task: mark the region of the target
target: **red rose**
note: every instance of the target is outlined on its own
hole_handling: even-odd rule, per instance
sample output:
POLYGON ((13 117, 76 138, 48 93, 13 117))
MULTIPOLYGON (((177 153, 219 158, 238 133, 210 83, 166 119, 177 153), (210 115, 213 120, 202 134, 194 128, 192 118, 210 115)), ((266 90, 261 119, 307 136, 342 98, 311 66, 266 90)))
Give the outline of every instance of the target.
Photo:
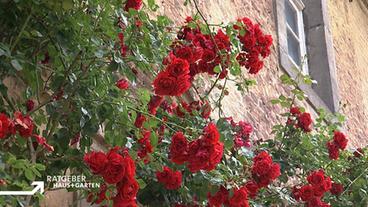
POLYGON ((139 189, 139 185, 137 181, 132 177, 125 177, 122 181, 117 184, 118 195, 122 201, 126 201, 128 202, 136 199, 136 195, 139 189))
POLYGON ((174 96, 179 96, 185 92, 191 87, 189 65, 187 61, 183 59, 174 57, 174 58, 166 68, 158 74, 153 83, 155 92, 158 95, 165 96, 163 95, 174 96))
POLYGON ((151 114, 155 115, 157 111, 157 108, 160 106, 164 99, 162 96, 152 96, 148 104, 148 110, 151 114))
POLYGON ((222 207, 222 204, 224 204, 228 202, 228 198, 229 194, 228 190, 222 186, 221 186, 215 195, 212 196, 211 193, 208 193, 207 195, 209 207, 222 207))
POLYGON ((308 113, 305 112, 301 114, 298 117, 298 127, 302 128, 305 132, 309 132, 313 129, 311 129, 312 123, 311 115, 308 113))
POLYGON ((180 188, 182 180, 182 173, 179 171, 174 171, 168 167, 164 165, 163 169, 164 170, 160 172, 156 172, 156 176, 159 182, 163 184, 164 184, 165 188, 171 190, 175 190, 179 188, 180 188))
POLYGON ((15 125, 15 126, 19 133, 21 137, 27 138, 31 136, 33 131, 34 126, 33 121, 28 115, 24 116, 23 116, 21 112, 17 111, 14 113, 15 125))
POLYGON ((222 50, 224 49, 228 51, 230 50, 230 40, 229 36, 224 33, 220 28, 214 38, 216 42, 218 49, 222 50))
POLYGON ((188 75, 184 75, 177 77, 172 76, 166 71, 161 71, 157 76, 153 82, 155 93, 162 96, 166 95, 171 96, 179 96, 185 92, 189 89, 191 85, 190 80, 190 76, 188 75))
POLYGON ((99 204, 103 202, 103 201, 107 199, 106 193, 107 189, 107 185, 106 184, 102 184, 100 190, 100 191, 97 196, 97 200, 93 203, 98 204, 99 204))
POLYGON ((144 131, 143 133, 143 137, 138 140, 139 148, 137 155, 142 159, 146 159, 145 161, 147 161, 149 160, 145 158, 148 154, 153 152, 153 148, 150 141, 151 132, 149 131, 144 131))
POLYGON ((191 172, 196 172, 200 170, 205 170, 209 171, 214 169, 219 162, 221 161, 223 153, 223 143, 219 141, 219 135, 218 131, 216 127, 213 123, 210 123, 205 129, 202 137, 189 143, 188 160, 188 167, 191 172))
POLYGON ((107 182, 109 184, 114 184, 120 182, 123 178, 125 174, 125 165, 123 157, 114 150, 110 150, 107 155, 107 158, 108 162, 105 167, 104 172, 103 170, 102 175, 106 183, 107 182))
POLYGON ((113 198, 113 207, 138 207, 136 201, 134 200, 129 201, 123 200, 119 197, 121 196, 117 196, 113 198))
POLYGON ((306 185, 302 187, 301 187, 299 191, 300 196, 303 201, 307 201, 312 199, 314 195, 313 187, 310 185, 306 185))
POLYGON ((28 112, 33 110, 35 105, 34 101, 30 99, 26 101, 26 107, 28 112))
MULTIPOLYGON (((188 46, 184 46, 182 47, 181 47, 177 49, 176 48, 175 55, 176 57, 186 60, 189 64, 194 63, 197 58, 197 57, 194 56, 192 49, 193 48, 188 46)), ((189 65, 188 66, 189 68, 189 65)))
POLYGON ((337 195, 339 195, 343 192, 344 188, 342 184, 336 183, 332 183, 332 188, 330 190, 331 194, 339 196, 337 195))
POLYGON ((3 139, 7 137, 8 135, 16 133, 15 132, 14 123, 9 118, 9 117, 2 113, 0 113, 0 139, 3 139))
POLYGON ((106 166, 108 162, 107 157, 103 152, 91 152, 84 155, 84 161, 89 167, 94 174, 100 174, 104 171, 106 166))
POLYGON ((321 201, 320 197, 313 197, 309 200, 308 201, 308 202, 306 206, 309 207, 320 207, 322 205, 322 201, 321 201))
POLYGON ((326 143, 328 150, 329 154, 329 158, 333 160, 337 160, 339 156, 339 147, 333 142, 327 142, 327 145, 326 143))
POLYGON ((141 8, 142 4, 142 0, 127 0, 125 4, 125 8, 124 6, 125 11, 129 11, 129 9, 139 10, 141 8))
POLYGON ((246 188, 248 193, 251 198, 255 198, 257 195, 259 188, 259 187, 255 181, 248 181, 245 185, 246 188))
POLYGON ((314 171, 311 173, 310 174, 307 178, 308 182, 312 185, 319 185, 323 183, 325 179, 324 171, 322 170, 317 170, 319 171, 314 171))
POLYGON ((169 154, 171 161, 177 164, 182 164, 187 161, 188 151, 188 142, 186 138, 182 132, 178 132, 173 135, 171 142, 169 154))
POLYGON ((122 90, 125 90, 129 88, 129 82, 125 79, 121 79, 117 81, 116 84, 117 87, 122 90))
POLYGON ((296 116, 300 114, 301 114, 300 108, 298 107, 293 107, 291 108, 290 109, 290 113, 295 116, 296 116))
POLYGON ((344 150, 346 148, 348 141, 346 138, 345 134, 342 133, 338 131, 336 131, 334 132, 334 136, 333 140, 336 145, 342 150, 344 150))
POLYGON ((186 76, 188 75, 190 71, 189 70, 189 65, 188 61, 180 58, 176 58, 166 67, 165 71, 167 71, 170 75, 171 76, 175 77, 186 76))
POLYGON ((124 150, 122 154, 123 154, 124 161, 125 167, 125 176, 134 177, 135 175, 136 168, 134 160, 131 158, 127 150, 124 150))
POLYGON ((300 188, 296 186, 295 185, 292 189, 292 195, 295 200, 298 201, 301 199, 300 192, 300 188))
POLYGON ((233 195, 229 200, 229 206, 232 207, 249 207, 247 191, 245 187, 243 187, 239 189, 235 189, 234 188, 233 195))
POLYGON ((39 145, 42 145, 47 151, 52 152, 54 151, 54 147, 48 144, 47 143, 46 138, 43 137, 39 135, 31 135, 35 138, 39 145))
POLYGON ((207 127, 204 128, 204 132, 203 139, 207 140, 209 142, 213 143, 217 143, 219 141, 220 135, 215 124, 211 122, 211 123, 208 124, 207 127))
POLYGON ((140 113, 139 113, 136 118, 134 125, 135 127, 140 128, 142 127, 144 122, 146 121, 146 117, 140 113))

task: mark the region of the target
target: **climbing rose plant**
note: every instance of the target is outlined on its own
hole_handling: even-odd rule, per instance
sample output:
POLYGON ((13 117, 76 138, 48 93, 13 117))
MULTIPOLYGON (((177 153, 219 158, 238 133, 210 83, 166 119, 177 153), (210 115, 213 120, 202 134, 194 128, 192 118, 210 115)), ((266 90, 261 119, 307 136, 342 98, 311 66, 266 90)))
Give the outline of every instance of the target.
MULTIPOLYGON (((349 136, 342 131, 344 118, 341 114, 332 115, 318 109, 315 119, 302 107, 305 94, 297 87, 301 84, 312 84, 311 78, 300 73, 295 80, 285 75, 280 76, 281 83, 292 91, 270 101, 281 113, 269 137, 255 137, 254 132, 261 130, 244 120, 236 120, 224 112, 222 101, 229 93, 230 83, 245 96, 256 82, 252 78, 268 72, 263 64, 271 54, 272 37, 263 30, 261 25, 246 17, 240 17, 227 25, 209 23, 199 8, 196 0, 186 0, 185 5, 194 9, 196 15, 182 20, 182 24, 175 26, 167 16, 154 16, 147 13, 157 11, 158 7, 153 0, 144 2, 140 0, 112 1, 91 0, 78 2, 70 0, 62 1, 7 1, 0 2, 1 27, 0 42, 0 94, 0 190, 28 190, 31 182, 55 175, 85 175, 88 182, 99 183, 99 188, 68 188, 67 191, 77 191, 92 205, 119 207, 146 206, 207 206, 214 207, 273 206, 278 205, 319 207, 336 206, 368 206, 368 160, 366 148, 348 148, 349 136)), ((39 206, 44 196, 37 193, 35 196, 0 196, 0 206, 39 206)), ((57 190, 46 182, 46 192, 57 190)))

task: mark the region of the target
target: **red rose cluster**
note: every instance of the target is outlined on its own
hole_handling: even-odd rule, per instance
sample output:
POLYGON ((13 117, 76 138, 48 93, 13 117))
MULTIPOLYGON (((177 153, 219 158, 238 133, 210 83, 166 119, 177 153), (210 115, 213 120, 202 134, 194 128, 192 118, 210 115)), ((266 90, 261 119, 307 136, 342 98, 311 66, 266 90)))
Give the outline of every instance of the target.
POLYGON ((209 207, 221 207, 223 203, 225 206, 232 207, 245 206, 249 206, 248 201, 248 196, 252 198, 256 197, 258 192, 260 188, 269 186, 268 185, 275 179, 280 176, 280 165, 273 162, 271 156, 267 152, 263 151, 253 158, 254 163, 251 171, 253 180, 248 181, 245 185, 237 189, 233 189, 233 195, 230 199, 228 190, 221 186, 217 193, 215 195, 211 195, 209 192, 207 196, 208 198, 209 207))
POLYGON ((125 11, 129 11, 129 9, 139 10, 141 8, 142 4, 142 0, 127 0, 125 4, 125 8, 124 6, 125 11))
POLYGON ((334 134, 333 140, 326 143, 329 154, 329 158, 333 160, 334 160, 338 159, 340 150, 344 150, 346 148, 348 141, 346 138, 345 134, 341 133, 343 132, 335 131, 334 134))
POLYGON ((189 63, 184 59, 173 57, 172 61, 167 65, 165 69, 158 74, 153 83, 154 87, 154 90, 157 95, 164 96, 179 96, 186 92, 191 86, 191 82, 189 72, 189 63))
POLYGON ((217 129, 215 124, 209 123, 205 128, 202 136, 199 138, 189 143, 185 137, 181 132, 176 133, 172 138, 170 149, 169 156, 172 162, 179 164, 186 163, 188 168, 192 172, 196 172, 200 170, 204 170, 209 171, 213 170, 220 161, 221 161, 223 153, 223 143, 219 139, 220 135, 217 129))
POLYGON ((295 125, 295 127, 300 128, 305 132, 311 132, 312 130, 312 126, 313 122, 310 114, 306 112, 304 112, 302 113, 299 108, 300 107, 293 107, 290 109, 291 117, 288 119, 287 124, 290 125, 295 125))
POLYGON ((163 169, 164 170, 160 172, 156 172, 156 176, 158 180, 158 182, 162 183, 165 187, 166 189, 173 190, 180 188, 182 180, 182 173, 179 171, 175 171, 166 166, 164 166, 163 169))
MULTIPOLYGON (((21 112, 17 111, 14 114, 14 120, 10 119, 6 114, 2 113, 0 113, 0 139, 4 139, 8 137, 9 136, 16 134, 17 131, 21 137, 26 138, 32 137, 36 139, 37 144, 43 146, 46 150, 50 152, 54 151, 54 147, 48 144, 47 143, 46 138, 36 134, 33 134, 34 126, 34 124, 32 118, 28 115, 23 115, 21 112)), ((29 104, 28 100, 26 104, 29 104)))
POLYGON ((203 34, 200 28, 200 25, 192 19, 187 19, 187 23, 194 24, 198 26, 196 28, 192 28, 189 26, 184 26, 178 34, 178 41, 174 42, 176 43, 173 47, 173 51, 166 60, 171 58, 173 56, 179 57, 187 60, 190 65, 190 74, 192 78, 196 75, 200 73, 207 73, 213 75, 220 71, 217 71, 216 73, 213 69, 217 66, 221 65, 220 77, 221 79, 225 78, 228 72, 226 68, 230 67, 229 66, 230 53, 231 47, 230 38, 220 29, 218 30, 216 35, 212 38, 210 34, 203 34))
POLYGON ((265 187, 271 183, 271 182, 279 177, 281 173, 280 170, 280 166, 278 163, 274 163, 271 156, 265 151, 261 151, 257 156, 253 158, 253 165, 251 170, 252 174, 252 177, 257 184, 259 188, 264 187, 265 187))
POLYGON ((325 175, 323 170, 318 170, 310 173, 310 174, 307 178, 308 184, 305 185, 299 188, 300 187, 294 187, 293 190, 293 196, 297 201, 301 200, 305 202, 307 207, 330 207, 330 205, 326 203, 325 203, 320 199, 325 195, 323 194, 331 190, 332 184, 331 179, 327 176, 325 175))
POLYGON ((245 147, 250 147, 251 145, 250 139, 250 135, 253 131, 253 127, 248 123, 244 121, 239 121, 238 123, 234 122, 232 117, 229 117, 225 119, 230 123, 233 128, 233 129, 235 132, 234 139, 234 143, 236 148, 245 147))
MULTIPOLYGON (((139 187, 138 183, 135 179, 135 164, 133 160, 126 149, 122 150, 116 146, 106 154, 102 152, 91 152, 84 155, 84 161, 88 166, 93 173, 102 176, 106 183, 116 185, 117 190, 117 194, 113 197, 114 205, 112 206, 117 207, 136 206, 136 195, 138 191, 139 187)), ((101 195, 98 196, 101 198, 101 195)))
POLYGON ((137 154, 139 158, 143 159, 146 164, 150 161, 149 160, 148 154, 153 152, 153 148, 150 141, 151 132, 145 130, 143 133, 143 137, 138 140, 139 148, 137 154))
POLYGON ((221 186, 217 193, 212 196, 209 192, 207 196, 208 198, 208 207, 220 207, 224 205, 224 206, 229 207, 249 207, 248 196, 248 192, 246 188, 246 187, 237 188, 233 189, 233 194, 230 198, 229 195, 229 191, 222 186, 221 186))
POLYGON ((260 57, 265 58, 270 55, 270 47, 272 44, 272 35, 265 35, 260 28, 259 24, 255 24, 248 18, 243 18, 238 20, 238 22, 234 25, 234 29, 239 30, 239 34, 238 37, 240 41, 243 45, 242 48, 242 52, 238 54, 237 59, 240 65, 246 67, 249 71, 249 73, 253 74, 257 74, 262 68, 264 64, 260 57))

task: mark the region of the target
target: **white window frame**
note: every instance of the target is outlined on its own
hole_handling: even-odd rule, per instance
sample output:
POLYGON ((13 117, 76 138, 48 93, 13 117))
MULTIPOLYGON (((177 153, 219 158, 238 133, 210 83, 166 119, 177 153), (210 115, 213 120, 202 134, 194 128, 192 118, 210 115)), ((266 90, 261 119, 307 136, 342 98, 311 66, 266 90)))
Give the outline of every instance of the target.
POLYGON ((297 20, 298 32, 299 36, 295 34, 293 30, 289 25, 285 18, 285 22, 287 31, 291 31, 290 32, 299 43, 299 47, 301 58, 300 56, 301 64, 302 68, 292 59, 288 51, 288 55, 289 59, 295 67, 299 68, 305 74, 309 74, 308 69, 307 53, 306 44, 305 32, 304 27, 303 14, 303 10, 305 7, 304 3, 300 0, 285 0, 289 2, 292 7, 292 9, 295 9, 297 16, 297 20))

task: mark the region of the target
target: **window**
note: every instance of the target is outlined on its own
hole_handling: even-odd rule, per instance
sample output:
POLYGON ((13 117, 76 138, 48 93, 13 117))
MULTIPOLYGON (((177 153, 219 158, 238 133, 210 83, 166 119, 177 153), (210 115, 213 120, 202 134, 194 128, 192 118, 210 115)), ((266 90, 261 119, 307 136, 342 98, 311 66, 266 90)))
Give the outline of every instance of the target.
POLYGON ((335 113, 338 109, 338 98, 337 85, 335 71, 336 70, 332 40, 329 28, 326 0, 274 0, 276 12, 276 20, 278 36, 280 64, 281 68, 290 76, 295 79, 300 71, 309 75, 318 83, 311 86, 301 84, 299 87, 308 95, 308 100, 312 107, 316 108, 323 108, 335 113))
POLYGON ((295 67, 301 69, 306 75, 308 72, 308 68, 306 60, 305 62, 306 50, 306 46, 304 29, 303 16, 302 10, 304 9, 304 4, 297 0, 285 0, 285 10, 286 24, 287 36, 288 54, 291 61, 295 66, 295 67))

